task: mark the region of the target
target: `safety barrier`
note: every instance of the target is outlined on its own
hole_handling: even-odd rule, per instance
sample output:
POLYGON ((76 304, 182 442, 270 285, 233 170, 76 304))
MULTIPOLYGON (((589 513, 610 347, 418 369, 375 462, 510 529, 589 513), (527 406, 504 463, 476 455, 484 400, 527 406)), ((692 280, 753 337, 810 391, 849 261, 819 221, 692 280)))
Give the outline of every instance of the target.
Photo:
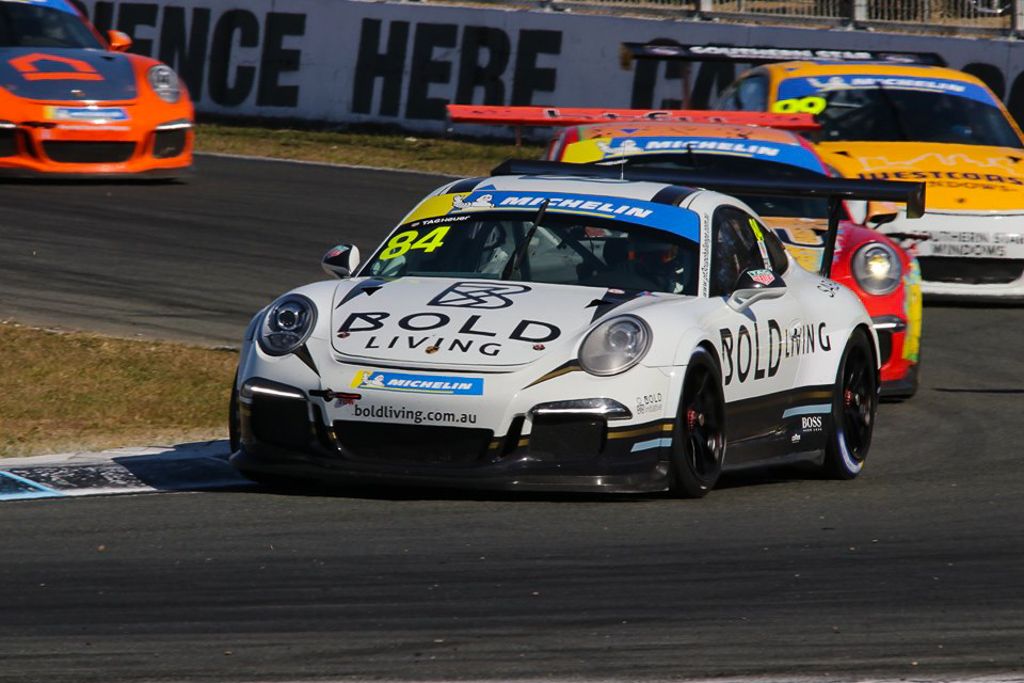
POLYGON ((612 12, 653 13, 689 19, 769 21, 780 24, 817 24, 821 25, 944 33, 1011 35, 1024 32, 1024 0, 535 0, 523 2, 504 0, 481 0, 493 4, 516 5, 566 11, 579 10, 594 10, 612 12))

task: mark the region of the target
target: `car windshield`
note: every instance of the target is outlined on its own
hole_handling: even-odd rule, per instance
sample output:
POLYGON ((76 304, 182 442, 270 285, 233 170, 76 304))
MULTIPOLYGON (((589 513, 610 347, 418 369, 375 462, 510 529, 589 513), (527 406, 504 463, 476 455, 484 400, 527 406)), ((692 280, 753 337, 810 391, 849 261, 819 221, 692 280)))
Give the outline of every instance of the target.
MULTIPOLYGON (((766 177, 794 180, 805 178, 819 180, 824 175, 806 169, 786 164, 730 155, 695 152, 691 153, 648 154, 623 157, 629 167, 637 167, 679 170, 688 172, 711 171, 717 174, 733 174, 745 176, 766 177)), ((769 217, 787 217, 828 218, 828 204, 826 199, 809 197, 749 195, 735 194, 737 198, 749 205, 758 215, 769 217)), ((601 164, 607 164, 609 160, 603 160, 601 164)))
POLYGON ((696 295, 699 244, 673 234, 620 221, 582 216, 544 214, 539 225, 533 222, 539 213, 517 211, 465 214, 408 223, 397 229, 372 257, 360 274, 383 278, 409 276, 474 277, 696 295))
POLYGON ((818 93, 824 100, 824 109, 816 117, 822 128, 808 136, 816 142, 851 141, 910 141, 995 146, 1020 148, 1024 146, 1001 110, 991 103, 947 93, 900 89, 878 85, 868 88, 844 89, 818 93))
POLYGON ((46 6, 19 2, 11 2, 0 0, 0 47, 79 48, 104 49, 98 39, 76 14, 46 6))

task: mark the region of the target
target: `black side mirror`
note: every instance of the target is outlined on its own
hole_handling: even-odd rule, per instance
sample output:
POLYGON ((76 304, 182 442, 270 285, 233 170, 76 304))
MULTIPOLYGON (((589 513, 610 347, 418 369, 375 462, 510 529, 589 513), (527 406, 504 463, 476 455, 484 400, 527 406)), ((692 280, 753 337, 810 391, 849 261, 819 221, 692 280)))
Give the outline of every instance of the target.
POLYGON ((727 306, 740 313, 758 300, 779 298, 785 294, 787 290, 784 281, 768 269, 754 269, 742 272, 737 279, 734 291, 727 301, 727 306))
POLYGON ((360 254, 358 249, 355 245, 339 244, 327 251, 322 259, 322 267, 327 274, 343 279, 350 277, 357 269, 360 263, 360 254))

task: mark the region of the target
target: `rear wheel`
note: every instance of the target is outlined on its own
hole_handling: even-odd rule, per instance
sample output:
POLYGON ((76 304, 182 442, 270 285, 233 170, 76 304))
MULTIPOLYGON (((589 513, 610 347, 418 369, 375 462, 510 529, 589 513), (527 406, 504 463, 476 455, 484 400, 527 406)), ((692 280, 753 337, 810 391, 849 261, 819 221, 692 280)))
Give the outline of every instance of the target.
POLYGON ((863 330, 857 329, 847 344, 840 362, 833 399, 831 432, 826 447, 824 469, 829 476, 839 479, 853 479, 861 472, 870 447, 878 401, 879 378, 869 337, 863 330))
POLYGON ((720 475, 725 453, 725 411, 720 372, 712 355, 706 349, 698 349, 691 358, 685 374, 682 397, 673 432, 671 480, 671 490, 678 496, 688 498, 703 497, 713 488, 720 475))

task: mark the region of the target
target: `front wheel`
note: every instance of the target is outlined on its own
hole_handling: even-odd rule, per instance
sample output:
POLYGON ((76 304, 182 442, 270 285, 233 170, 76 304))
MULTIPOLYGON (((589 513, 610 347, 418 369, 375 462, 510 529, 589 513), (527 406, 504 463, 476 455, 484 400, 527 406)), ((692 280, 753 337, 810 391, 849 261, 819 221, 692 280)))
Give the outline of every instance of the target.
POLYGON ((238 391, 237 388, 237 374, 234 381, 233 379, 228 414, 229 440, 230 448, 232 453, 237 452, 241 446, 241 422, 238 391))
POLYGON ((705 496, 715 485, 721 473, 726 447, 724 402, 720 372, 712 355, 706 349, 698 349, 691 358, 684 379, 682 398, 673 431, 671 466, 671 490, 677 496, 687 498, 697 498, 705 496))
POLYGON ((879 378, 870 339, 863 330, 857 329, 851 337, 843 353, 838 369, 832 405, 832 425, 826 446, 824 468, 827 474, 833 478, 846 480, 854 478, 860 474, 870 446, 878 402, 879 378))

